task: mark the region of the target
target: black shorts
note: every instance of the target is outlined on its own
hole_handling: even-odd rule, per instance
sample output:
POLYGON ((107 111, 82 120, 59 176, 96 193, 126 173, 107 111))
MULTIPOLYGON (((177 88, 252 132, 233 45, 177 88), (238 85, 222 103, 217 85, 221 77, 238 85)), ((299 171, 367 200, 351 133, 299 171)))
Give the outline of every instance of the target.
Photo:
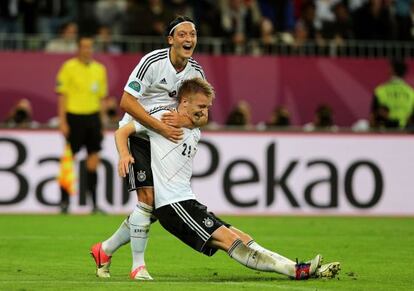
POLYGON ((86 147, 88 154, 93 153, 99 152, 101 149, 101 143, 103 139, 102 132, 102 126, 99 113, 97 113, 86 115, 82 115, 67 113, 67 120, 70 131, 69 132, 68 140, 71 146, 72 151, 75 155, 83 146, 87 146, 86 147))
POLYGON ((195 200, 186 200, 179 202, 170 204, 156 209, 154 213, 163 227, 169 232, 178 238, 183 242, 194 249, 208 256, 212 256, 218 249, 210 247, 206 244, 209 240, 213 232, 223 225, 227 227, 231 226, 217 217, 212 212, 208 212, 207 207, 195 200))
POLYGON ((151 154, 150 143, 149 141, 132 135, 129 139, 129 146, 130 152, 133 157, 135 161, 134 164, 130 165, 129 171, 129 175, 125 177, 128 187, 128 191, 132 191, 138 188, 147 187, 153 187, 153 177, 151 167, 151 154))

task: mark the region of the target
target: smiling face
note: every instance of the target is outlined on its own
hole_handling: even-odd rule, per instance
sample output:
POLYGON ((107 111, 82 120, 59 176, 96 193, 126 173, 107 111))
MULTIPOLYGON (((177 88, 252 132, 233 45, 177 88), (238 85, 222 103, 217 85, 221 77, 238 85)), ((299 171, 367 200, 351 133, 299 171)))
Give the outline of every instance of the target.
POLYGON ((193 93, 182 97, 182 101, 179 108, 179 111, 183 111, 187 114, 194 124, 199 124, 200 122, 205 123, 208 119, 208 111, 212 104, 212 97, 209 97, 204 94, 200 92, 196 92, 198 93, 193 93))
POLYGON ((185 22, 178 25, 174 30, 172 35, 168 36, 168 42, 171 47, 172 58, 174 58, 182 60, 187 59, 191 57, 194 51, 195 47, 197 43, 197 34, 193 23, 185 22))
POLYGON ((200 127, 206 125, 208 121, 208 110, 212 105, 215 94, 213 87, 206 81, 200 78, 194 78, 183 81, 178 91, 178 97, 179 101, 178 112, 183 115, 187 116, 192 122, 195 127, 200 127))

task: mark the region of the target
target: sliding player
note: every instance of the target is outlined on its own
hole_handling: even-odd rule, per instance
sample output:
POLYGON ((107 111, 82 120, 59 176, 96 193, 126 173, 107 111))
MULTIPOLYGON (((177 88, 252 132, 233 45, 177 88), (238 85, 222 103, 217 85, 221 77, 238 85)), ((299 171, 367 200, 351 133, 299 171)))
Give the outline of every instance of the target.
MULTIPOLYGON (((118 170, 120 175, 124 177, 130 173, 130 166, 135 160, 128 147, 128 140, 131 135, 141 132, 146 132, 150 138, 151 152, 151 160, 153 172, 155 195, 155 215, 166 230, 194 249, 211 257, 219 249, 226 251, 231 258, 248 267, 256 270, 274 272, 300 280, 307 279, 311 277, 334 277, 341 267, 338 262, 321 265, 322 256, 318 255, 310 261, 305 263, 297 263, 276 253, 263 248, 248 235, 223 221, 207 210, 207 207, 198 202, 191 188, 190 181, 192 174, 192 161, 197 151, 197 145, 200 138, 200 130, 197 128, 192 129, 184 128, 184 137, 179 143, 174 143, 155 132, 147 129, 137 122, 130 122, 116 131, 115 138, 120 158, 118 170)), ((178 96, 179 100, 178 112, 189 117, 196 128, 199 124, 205 124, 208 118, 208 109, 211 105, 214 94, 212 87, 204 80, 197 78, 184 81, 179 90, 178 96)), ((173 109, 164 107, 159 107, 151 113, 155 117, 160 119, 164 112, 173 109)))

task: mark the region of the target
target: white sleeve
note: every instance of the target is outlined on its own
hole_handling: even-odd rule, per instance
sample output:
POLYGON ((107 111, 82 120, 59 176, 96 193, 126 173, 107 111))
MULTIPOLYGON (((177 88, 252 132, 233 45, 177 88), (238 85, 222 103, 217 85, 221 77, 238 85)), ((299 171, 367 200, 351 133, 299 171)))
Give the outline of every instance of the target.
POLYGON ((193 78, 195 77, 199 77, 205 80, 206 80, 206 77, 204 71, 202 67, 198 62, 191 58, 190 59, 189 61, 193 70, 193 78))
POLYGON ((144 126, 135 120, 132 122, 134 122, 135 132, 138 133, 148 133, 148 129, 144 126))
POLYGON ((153 66, 148 66, 148 54, 142 58, 138 64, 134 69, 130 75, 126 85, 125 84, 124 91, 139 99, 147 88, 152 85, 153 81, 152 79, 153 71, 153 66))
POLYGON ((124 126, 130 122, 134 120, 133 119, 132 116, 127 113, 125 113, 121 120, 118 123, 119 128, 123 127, 124 126))
POLYGON ((206 77, 204 72, 202 68, 200 66, 200 68, 196 70, 200 76, 203 80, 206 80, 206 77))

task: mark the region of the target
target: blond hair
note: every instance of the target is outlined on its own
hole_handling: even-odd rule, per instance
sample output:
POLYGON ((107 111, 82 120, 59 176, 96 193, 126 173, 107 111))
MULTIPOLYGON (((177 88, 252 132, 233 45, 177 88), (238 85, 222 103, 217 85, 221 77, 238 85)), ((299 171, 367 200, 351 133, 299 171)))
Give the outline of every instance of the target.
POLYGON ((182 83, 178 91, 178 98, 180 103, 181 101, 184 96, 190 97, 194 95, 194 94, 201 93, 210 99, 214 99, 215 95, 215 93, 214 89, 207 81, 200 78, 191 78, 193 79, 188 79, 182 82, 182 83))

